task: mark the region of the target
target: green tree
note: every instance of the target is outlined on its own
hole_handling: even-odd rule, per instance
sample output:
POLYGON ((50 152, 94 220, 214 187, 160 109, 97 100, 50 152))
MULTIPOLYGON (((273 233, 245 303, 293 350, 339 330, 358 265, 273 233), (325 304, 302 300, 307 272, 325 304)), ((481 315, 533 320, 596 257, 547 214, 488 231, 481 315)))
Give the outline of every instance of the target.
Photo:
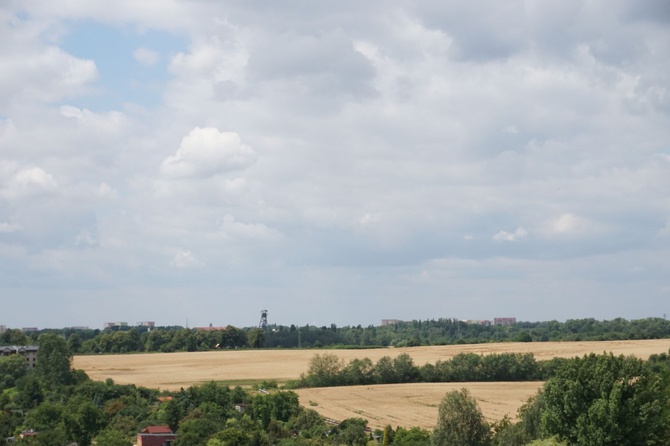
POLYGON ((64 413, 65 413, 65 408, 62 404, 49 402, 47 401, 27 413, 24 425, 26 429, 33 429, 37 431, 43 431, 53 429, 60 423, 64 413))
POLYGON ((493 424, 492 426, 494 433, 492 440, 492 446, 521 446, 526 445, 529 441, 522 428, 520 423, 513 424, 508 416, 506 414, 503 419, 493 424))
POLYGON ((298 413, 299 405, 298 395, 294 392, 290 391, 283 391, 265 395, 258 395, 253 398, 252 403, 252 418, 256 420, 260 421, 262 428, 266 429, 272 420, 276 420, 286 422, 294 415, 298 413))
POLYGON ((26 361, 20 354, 0 358, 0 393, 3 389, 14 387, 16 380, 24 376, 27 372, 26 361))
POLYGON ((80 446, 90 446, 93 438, 106 426, 106 420, 103 412, 92 403, 80 397, 71 399, 66 412, 63 417, 63 423, 69 438, 73 440, 80 446))
POLYGON ((308 385, 318 387, 339 385, 340 381, 341 373, 344 367, 343 361, 337 355, 328 353, 316 354, 310 361, 306 379, 308 385))
POLYGON ((15 404, 24 409, 30 409, 38 406, 44 399, 44 393, 37 375, 35 372, 27 374, 23 377, 16 381, 16 385, 18 392, 14 397, 15 404))
POLYGON ((177 431, 179 427, 179 421, 184 415, 182 410, 180 406, 175 399, 171 399, 167 404, 165 408, 164 415, 164 422, 170 427, 173 432, 177 431))
POLYGON ((67 345, 69 350, 72 354, 77 353, 79 352, 82 346, 82 341, 81 336, 77 333, 73 333, 68 337, 67 341, 67 345))
POLYGON ((67 435, 63 424, 59 424, 59 425, 52 429, 41 430, 35 439, 34 443, 27 443, 37 446, 62 446, 69 443, 70 438, 67 435))
POLYGON ((22 330, 18 329, 7 329, 4 333, 0 334, 0 345, 26 345, 28 342, 28 338, 22 330))
POLYGON ((395 375, 398 381, 402 383, 406 383, 415 382, 419 377, 419 370, 413 363, 413 361, 410 355, 406 353, 402 353, 393 360, 393 367, 395 371, 395 375))
POLYGON ((301 437, 317 439, 322 437, 328 429, 328 428, 322 416, 312 409, 308 409, 300 408, 298 413, 295 417, 291 418, 287 424, 288 429, 294 434, 301 437))
POLYGON ((190 329, 185 328, 176 332, 173 337, 172 342, 175 350, 184 351, 195 351, 197 348, 197 344, 196 339, 193 333, 190 329))
POLYGON ((106 429, 101 432, 95 438, 95 444, 98 446, 132 446, 133 443, 121 432, 111 429, 106 429))
POLYGON ((456 391, 448 392, 440 404, 437 425, 433 433, 432 442, 433 446, 485 446, 490 444, 490 428, 476 402, 470 395, 466 388, 456 391))
POLYGON ((429 431, 418 427, 414 427, 407 429, 399 427, 395 434, 392 445, 395 446, 430 446, 431 442, 431 435, 429 431))
POLYGON ((372 361, 368 358, 359 359, 357 358, 350 361, 350 362, 342 372, 343 378, 347 385, 362 385, 374 382, 373 371, 374 373, 374 367, 372 361))
POLYGON ((545 408, 541 419, 544 431, 571 445, 590 446, 665 445, 670 444, 668 417, 668 397, 659 377, 650 372, 650 368, 642 361, 633 357, 616 356, 609 354, 598 355, 592 354, 579 358, 574 358, 556 371, 556 375, 544 385, 545 408))
POLYGON ((394 367, 393 360, 388 356, 384 356, 377 361, 374 370, 375 382, 379 384, 395 383, 399 381, 394 367))
POLYGON ((251 329, 248 334, 248 338, 249 346, 253 348, 262 348, 265 343, 265 332, 259 328, 251 329))
POLYGON ((208 438, 221 430, 225 427, 225 419, 223 409, 214 403, 204 403, 192 411, 180 422, 175 444, 177 446, 204 446, 208 438))
POLYGON ((514 426, 517 426, 526 441, 540 439, 542 435, 542 412, 544 411, 545 403, 544 393, 541 389, 535 396, 530 398, 518 411, 519 417, 519 422, 514 426))
POLYGON ((37 353, 37 361, 36 368, 40 378, 47 388, 53 389, 59 386, 70 384, 73 381, 71 369, 72 356, 69 350, 65 339, 61 336, 53 334, 42 334, 39 339, 39 349, 37 353))
POLYGON ((224 429, 211 436, 206 445, 207 446, 264 446, 268 444, 265 433, 260 428, 258 424, 252 421, 250 417, 245 415, 240 419, 231 418, 227 421, 224 429))
POLYGON ((386 425, 384 429, 382 435, 382 446, 388 446, 393 442, 394 436, 395 433, 390 425, 386 425))
POLYGON ((337 444, 342 444, 354 446, 366 446, 369 435, 366 432, 367 420, 359 418, 350 418, 342 421, 337 427, 333 429, 332 434, 337 444))

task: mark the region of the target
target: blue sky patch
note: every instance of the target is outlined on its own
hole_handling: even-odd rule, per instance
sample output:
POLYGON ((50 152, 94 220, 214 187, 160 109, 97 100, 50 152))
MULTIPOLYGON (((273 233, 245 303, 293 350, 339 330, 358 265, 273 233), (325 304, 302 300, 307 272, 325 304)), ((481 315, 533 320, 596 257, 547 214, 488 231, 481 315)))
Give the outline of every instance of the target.
POLYGON ((186 40, 181 36, 161 31, 151 30, 140 32, 130 26, 116 27, 89 21, 81 22, 70 22, 69 32, 61 43, 61 47, 69 53, 79 58, 91 59, 95 62, 99 75, 98 79, 94 84, 97 94, 77 98, 69 103, 82 108, 86 108, 96 111, 119 109, 131 98, 133 103, 146 108, 153 108, 161 104, 165 84, 171 77, 167 69, 171 58, 174 54, 185 50, 186 40), (139 47, 158 53, 158 58, 154 65, 143 64, 135 59, 134 53, 139 47))

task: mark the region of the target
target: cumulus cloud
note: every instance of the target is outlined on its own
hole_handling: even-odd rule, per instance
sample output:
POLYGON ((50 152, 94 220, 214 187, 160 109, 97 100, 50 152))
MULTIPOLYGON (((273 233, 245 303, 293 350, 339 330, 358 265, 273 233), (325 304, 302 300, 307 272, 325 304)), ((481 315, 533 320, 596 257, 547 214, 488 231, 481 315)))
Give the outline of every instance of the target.
POLYGON ((176 153, 166 158, 162 164, 162 171, 168 176, 178 178, 203 178, 231 171, 247 169, 257 161, 258 156, 252 148, 242 143, 240 136, 234 132, 221 132, 215 128, 209 127, 204 128, 196 127, 184 137, 176 153))
POLYGON ((158 52, 150 49, 141 47, 136 49, 133 53, 133 56, 136 61, 142 65, 149 66, 153 66, 159 61, 160 55, 158 52))
POLYGON ((6 197, 16 199, 55 193, 58 188, 58 184, 52 175, 41 168, 36 166, 24 167, 15 172, 9 181, 8 186, 3 192, 6 197))
POLYGON ((277 230, 270 228, 264 224, 260 223, 244 223, 236 220, 233 215, 228 214, 224 216, 220 226, 220 233, 226 240, 275 240, 281 238, 281 234, 277 230))
POLYGON ((3 11, 0 15, 0 39, 13 44, 0 46, 3 62, 3 68, 0 74, 0 112, 6 112, 27 102, 57 101, 83 93, 91 82, 98 78, 98 70, 93 60, 79 58, 67 53, 57 46, 43 43, 40 39, 55 33, 54 22, 49 20, 29 21, 3 11))
POLYGON ((566 213, 553 223, 553 228, 556 232, 561 233, 568 233, 581 232, 585 230, 588 224, 586 220, 575 215, 571 213, 566 213))
POLYGON ((513 242, 518 241, 527 237, 528 233, 526 229, 519 227, 513 232, 509 232, 502 230, 495 234, 492 238, 496 241, 506 241, 513 242))
POLYGON ((114 199, 118 198, 118 193, 110 186, 103 182, 98 185, 95 189, 95 194, 101 198, 114 199))
POLYGON ((95 132, 98 136, 103 133, 112 137, 116 137, 123 132, 129 124, 127 117, 123 113, 116 111, 112 111, 99 113, 86 109, 82 109, 69 105, 62 105, 59 109, 61 115, 65 117, 70 118, 77 123, 82 131, 95 132))
POLYGON ((196 258, 192 252, 180 249, 173 255, 170 265, 174 267, 180 269, 197 267, 203 264, 196 258))

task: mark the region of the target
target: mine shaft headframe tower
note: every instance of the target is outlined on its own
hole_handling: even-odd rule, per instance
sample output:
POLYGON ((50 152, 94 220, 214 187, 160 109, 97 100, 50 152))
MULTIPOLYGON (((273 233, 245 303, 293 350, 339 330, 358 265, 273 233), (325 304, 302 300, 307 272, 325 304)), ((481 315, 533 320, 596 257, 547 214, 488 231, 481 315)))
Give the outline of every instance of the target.
POLYGON ((267 318, 268 310, 261 310, 261 316, 259 324, 259 328, 260 328, 265 331, 267 327, 267 318))

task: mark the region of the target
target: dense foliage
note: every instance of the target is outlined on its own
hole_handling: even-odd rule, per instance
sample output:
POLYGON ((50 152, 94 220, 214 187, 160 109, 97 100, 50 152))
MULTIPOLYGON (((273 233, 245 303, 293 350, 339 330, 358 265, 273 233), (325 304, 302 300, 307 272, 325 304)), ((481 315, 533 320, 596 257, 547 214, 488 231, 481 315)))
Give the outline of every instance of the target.
POLYGON ((661 378, 653 372, 651 368, 640 359, 620 356, 591 354, 582 358, 570 359, 544 386, 544 407, 542 423, 545 430, 572 444, 605 446, 662 445, 670 444, 668 433, 668 395, 661 378))
POLYGON ((15 445, 63 446, 75 443, 79 446, 131 446, 138 432, 147 425, 168 425, 176 434, 175 446, 308 445, 326 444, 337 445, 366 445, 372 436, 366 421, 358 418, 344 420, 338 424, 329 424, 314 411, 300 407, 297 394, 290 391, 270 390, 261 392, 223 386, 213 382, 161 394, 157 391, 131 385, 117 385, 111 380, 100 382, 91 381, 84 372, 71 369, 71 353, 64 337, 48 333, 40 336, 37 368, 27 369, 25 359, 18 355, 0 358, 0 442, 10 439, 15 445))
POLYGON ((615 356, 611 354, 591 354, 580 358, 572 358, 562 363, 555 371, 555 375, 545 383, 544 388, 519 410, 519 422, 513 424, 506 418, 495 424, 491 446, 555 445, 580 446, 601 446, 626 445, 649 446, 670 444, 670 383, 667 378, 670 372, 670 358, 667 354, 655 355, 646 362, 634 357, 615 356))
POLYGON ((292 388, 379 384, 387 384, 421 382, 473 382, 528 381, 547 380, 567 359, 557 358, 547 361, 536 361, 532 353, 509 353, 482 355, 471 353, 461 353, 448 360, 439 360, 434 364, 415 365, 409 354, 403 353, 393 358, 385 355, 374 364, 369 358, 353 359, 347 365, 334 353, 315 354, 310 361, 308 371, 298 380, 289 382, 286 386, 292 388))

